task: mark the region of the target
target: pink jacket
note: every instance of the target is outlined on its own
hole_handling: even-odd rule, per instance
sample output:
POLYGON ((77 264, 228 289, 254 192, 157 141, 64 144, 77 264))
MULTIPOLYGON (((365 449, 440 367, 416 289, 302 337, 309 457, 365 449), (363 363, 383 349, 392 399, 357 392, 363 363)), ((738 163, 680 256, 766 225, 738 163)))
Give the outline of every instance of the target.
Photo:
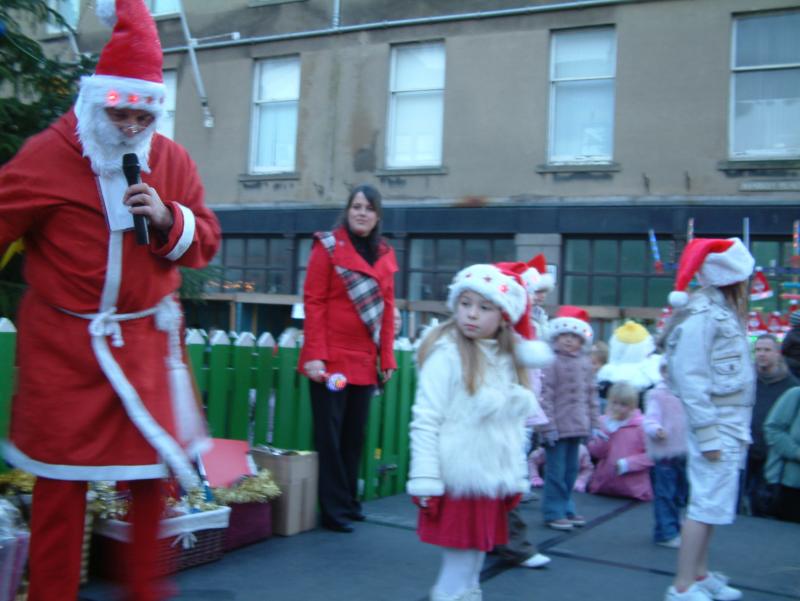
POLYGON ((609 436, 608 440, 592 439, 588 444, 588 448, 593 457, 599 460, 589 486, 589 492, 613 496, 626 497, 649 502, 653 497, 649 469, 655 463, 646 453, 642 413, 637 409, 630 418, 613 433, 607 428, 608 416, 601 416, 601 428, 609 436), (624 460, 626 471, 620 476, 618 469, 620 460, 624 460))
POLYGON ((687 451, 687 432, 686 417, 682 402, 669 388, 665 383, 661 382, 654 388, 648 391, 645 396, 645 413, 643 424, 647 437, 646 441, 648 453, 654 460, 685 455, 687 451), (664 430, 666 438, 660 440, 655 437, 659 428, 664 430))
MULTIPOLYGON (((573 489, 578 492, 585 492, 590 479, 592 476, 594 468, 589 452, 585 445, 580 444, 578 460, 579 462, 579 471, 573 489)), ((544 481, 540 473, 539 468, 545 465, 546 459, 545 449, 541 447, 530 454, 528 458, 529 476, 531 487, 540 487, 544 485, 544 481)))

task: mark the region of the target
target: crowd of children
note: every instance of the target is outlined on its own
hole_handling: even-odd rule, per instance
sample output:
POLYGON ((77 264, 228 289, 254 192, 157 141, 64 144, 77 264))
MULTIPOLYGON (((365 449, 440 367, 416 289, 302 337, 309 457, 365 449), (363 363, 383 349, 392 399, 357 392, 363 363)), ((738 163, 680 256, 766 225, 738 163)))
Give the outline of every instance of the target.
MULTIPOLYGON (((433 601, 481 600, 479 577, 485 553, 508 542, 509 513, 532 487, 543 487, 541 505, 544 525, 565 532, 587 524, 573 500, 573 490, 653 502, 653 543, 679 550, 677 577, 664 598, 668 601, 736 600, 743 595, 722 576, 708 569, 708 543, 714 525, 733 521, 739 463, 749 438, 748 396, 753 391, 748 347, 741 327, 742 285, 752 270, 753 259, 739 240, 698 240, 687 245, 670 302, 677 308, 660 341, 659 356, 651 335, 641 325, 628 321, 614 332, 610 348, 595 339, 587 312, 579 307, 562 306, 549 321, 541 303, 552 282, 537 262, 471 265, 458 273, 451 284, 447 303, 454 316, 425 335, 418 351, 419 379, 410 432, 412 457, 407 489, 419 507, 419 539, 443 547, 441 568, 430 597, 433 601), (721 348, 737 361, 737 370, 719 369, 715 358, 721 348), (686 286, 695 275, 703 286, 684 309, 686 286), (552 355, 540 348, 543 341, 552 346, 552 355)), ((537 554, 534 568, 550 560, 537 554)))

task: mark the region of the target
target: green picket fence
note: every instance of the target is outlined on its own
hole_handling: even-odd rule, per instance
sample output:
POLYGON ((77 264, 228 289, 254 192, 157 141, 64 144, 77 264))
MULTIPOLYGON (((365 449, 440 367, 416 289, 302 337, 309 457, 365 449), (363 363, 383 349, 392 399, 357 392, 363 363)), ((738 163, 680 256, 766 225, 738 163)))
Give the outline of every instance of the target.
MULTIPOLYGON (((250 440, 256 445, 270 442, 274 446, 287 449, 313 450, 312 421, 308 381, 295 372, 300 348, 275 348, 274 339, 266 333, 257 338, 249 332, 238 334, 215 331, 209 339, 200 331, 189 330, 186 339, 187 352, 197 388, 204 402, 210 432, 213 437, 250 440)), ((414 363, 411 350, 395 350, 399 368, 382 393, 373 398, 368 422, 361 471, 364 486, 362 496, 366 500, 403 492, 409 464, 408 429, 415 385, 414 363)), ((15 377, 16 330, 9 320, 0 317, 0 435, 6 437, 15 377)))

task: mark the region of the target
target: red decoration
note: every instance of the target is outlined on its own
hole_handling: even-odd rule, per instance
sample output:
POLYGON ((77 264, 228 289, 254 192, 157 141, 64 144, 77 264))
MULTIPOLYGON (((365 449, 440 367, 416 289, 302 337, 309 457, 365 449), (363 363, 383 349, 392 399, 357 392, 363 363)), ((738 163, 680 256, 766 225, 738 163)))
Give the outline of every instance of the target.
POLYGON ((767 332, 767 326, 760 312, 756 311, 750 311, 748 317, 747 326, 748 334, 753 335, 760 335, 767 332))
POLYGON ((111 106, 115 106, 119 101, 119 93, 111 89, 106 96, 106 103, 111 106))
POLYGON ((755 273, 751 284, 750 295, 750 300, 754 301, 766 299, 773 296, 773 292, 766 277, 761 269, 759 267, 755 273))

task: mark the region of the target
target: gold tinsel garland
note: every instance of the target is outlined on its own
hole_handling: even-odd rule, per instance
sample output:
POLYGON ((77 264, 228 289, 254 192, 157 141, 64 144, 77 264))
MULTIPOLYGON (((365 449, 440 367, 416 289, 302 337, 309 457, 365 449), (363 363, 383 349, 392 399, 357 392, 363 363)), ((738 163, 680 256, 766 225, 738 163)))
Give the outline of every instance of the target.
MULTIPOLYGON (((88 503, 89 511, 98 518, 109 519, 126 520, 130 504, 130 500, 127 494, 121 493, 117 490, 114 482, 92 482, 91 487, 91 492, 88 503)), ((197 488, 178 499, 167 497, 164 518, 169 518, 187 514, 218 509, 220 504, 206 500, 204 490, 197 488)))
POLYGON ((269 470, 265 469, 261 469, 257 475, 245 477, 233 486, 228 488, 214 488, 213 493, 215 500, 222 505, 229 505, 235 503, 243 503, 260 502, 265 503, 281 495, 280 489, 274 481, 269 470))
POLYGON ((33 492, 33 488, 36 478, 35 476, 20 469, 13 469, 8 472, 0 474, 0 490, 3 494, 16 493, 29 494, 33 492))

